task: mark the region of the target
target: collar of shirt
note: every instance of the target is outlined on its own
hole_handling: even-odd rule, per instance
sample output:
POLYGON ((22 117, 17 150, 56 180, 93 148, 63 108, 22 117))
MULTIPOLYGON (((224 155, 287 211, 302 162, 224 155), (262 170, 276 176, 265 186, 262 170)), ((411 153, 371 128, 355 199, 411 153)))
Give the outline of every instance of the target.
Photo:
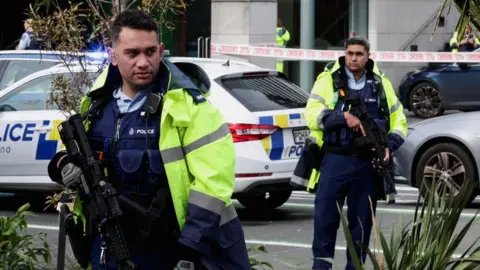
POLYGON ((127 113, 135 111, 142 107, 146 100, 149 92, 147 88, 138 92, 136 96, 132 99, 125 94, 121 89, 122 88, 118 88, 118 89, 114 91, 113 96, 116 100, 117 105, 119 109, 120 113, 127 113))
POLYGON ((345 66, 345 70, 347 75, 348 81, 348 85, 350 89, 355 90, 361 90, 365 86, 366 80, 366 72, 364 72, 363 76, 357 81, 356 81, 352 72, 346 67, 345 66))

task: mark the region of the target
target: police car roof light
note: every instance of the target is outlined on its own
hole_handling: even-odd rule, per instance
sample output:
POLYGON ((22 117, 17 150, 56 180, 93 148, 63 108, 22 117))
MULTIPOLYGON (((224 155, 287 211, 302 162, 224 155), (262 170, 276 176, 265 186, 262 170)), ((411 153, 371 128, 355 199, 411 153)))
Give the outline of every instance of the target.
POLYGON ((87 60, 94 61, 103 61, 109 59, 109 56, 107 52, 89 52, 85 55, 87 56, 87 60))

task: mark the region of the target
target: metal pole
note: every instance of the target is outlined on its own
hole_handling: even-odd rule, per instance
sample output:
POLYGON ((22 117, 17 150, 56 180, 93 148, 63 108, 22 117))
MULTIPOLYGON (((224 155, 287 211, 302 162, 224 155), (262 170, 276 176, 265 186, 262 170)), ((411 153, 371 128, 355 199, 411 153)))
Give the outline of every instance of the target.
MULTIPOLYGON (((300 45, 302 49, 314 49, 315 31, 315 0, 302 0, 301 2, 300 19, 301 17, 300 26, 300 36, 301 40, 300 45)), ((310 92, 314 82, 313 80, 314 76, 314 61, 300 61, 300 87, 306 91, 310 92)))
POLYGON ((356 2, 359 0, 350 0, 349 3, 349 37, 356 36, 356 14, 356 2))
POLYGON ((199 37, 197 40, 197 57, 201 58, 202 56, 202 46, 204 38, 203 37, 199 37))
POLYGON ((65 226, 65 217, 68 212, 68 206, 65 204, 67 201, 64 195, 59 202, 61 203, 59 217, 59 226, 58 239, 57 260, 57 270, 64 270, 65 266, 66 241, 65 226))
POLYGON ((208 37, 205 40, 205 45, 204 49, 205 53, 204 57, 206 58, 210 58, 210 39, 212 38, 208 37))

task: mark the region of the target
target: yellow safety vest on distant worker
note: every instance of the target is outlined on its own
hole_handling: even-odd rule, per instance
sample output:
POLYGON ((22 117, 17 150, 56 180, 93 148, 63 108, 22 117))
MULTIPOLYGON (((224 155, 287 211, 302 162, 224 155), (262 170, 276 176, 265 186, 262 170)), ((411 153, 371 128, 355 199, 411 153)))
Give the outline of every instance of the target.
MULTIPOLYGON (((457 43, 459 43, 457 31, 455 31, 451 39, 450 40, 449 44, 452 52, 458 52, 458 47, 461 46, 457 43)), ((475 36, 474 41, 477 45, 478 46, 480 46, 480 41, 478 37, 476 37, 475 36)))
MULTIPOLYGON (((286 28, 282 27, 277 27, 277 29, 276 42, 278 47, 285 48, 287 44, 287 43, 290 39, 290 35, 288 30, 286 28)), ((283 73, 284 68, 284 64, 283 61, 277 61, 277 71, 283 73)))

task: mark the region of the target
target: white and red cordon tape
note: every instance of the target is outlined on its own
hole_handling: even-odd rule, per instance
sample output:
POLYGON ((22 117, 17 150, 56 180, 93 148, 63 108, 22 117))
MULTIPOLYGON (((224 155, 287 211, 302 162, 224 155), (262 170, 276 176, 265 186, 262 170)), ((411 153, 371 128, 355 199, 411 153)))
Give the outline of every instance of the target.
MULTIPOLYGON (((299 60, 322 61, 336 61, 340 56, 344 56, 344 51, 332 50, 313 50, 301 49, 279 48, 274 44, 258 45, 243 45, 221 44, 211 44, 210 49, 211 55, 217 54, 232 55, 254 56, 276 58, 286 60, 299 60)), ((379 62, 409 62, 426 63, 430 62, 453 63, 480 63, 480 53, 467 52, 465 53, 433 52, 418 52, 396 51, 372 51, 370 57, 373 60, 379 62)))

